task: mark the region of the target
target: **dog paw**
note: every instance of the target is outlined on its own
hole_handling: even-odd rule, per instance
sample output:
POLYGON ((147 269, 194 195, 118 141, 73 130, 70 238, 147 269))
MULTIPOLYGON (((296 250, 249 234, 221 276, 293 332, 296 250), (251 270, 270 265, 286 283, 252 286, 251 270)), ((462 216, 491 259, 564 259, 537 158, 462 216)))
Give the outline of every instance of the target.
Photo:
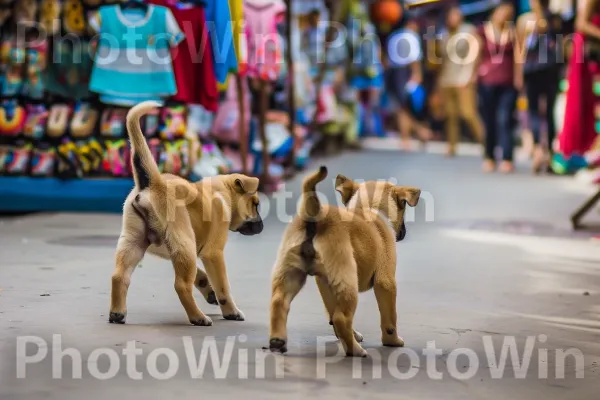
POLYGON ((368 355, 367 351, 361 347, 357 347, 352 351, 347 351, 346 354, 347 357, 355 357, 366 358, 368 355))
POLYGON ((382 340, 382 344, 387 347, 404 347, 404 341, 402 338, 395 336, 397 337, 388 338, 384 338, 386 339, 382 340))
POLYGON ((197 326, 212 326, 213 322, 211 318, 207 316, 203 316, 203 317, 195 319, 191 319, 190 322, 192 325, 197 326))
POLYGON ((364 338, 362 334, 361 333, 357 331, 353 331, 354 335, 356 341, 360 343, 363 342, 364 338))
POLYGON ((110 312, 109 317, 109 323, 121 324, 125 324, 126 314, 127 313, 114 312, 110 312))
POLYGON ((238 310, 238 311, 228 314, 224 314, 223 317, 224 319, 234 321, 243 321, 246 319, 245 318, 242 312, 238 310))
POLYGON ((287 340, 276 338, 271 338, 269 344, 269 348, 271 352, 276 352, 285 353, 287 352, 286 341, 287 340))
POLYGON ((219 305, 218 301, 217 301, 215 292, 213 291, 212 291, 207 295, 206 300, 209 304, 215 305, 219 305))

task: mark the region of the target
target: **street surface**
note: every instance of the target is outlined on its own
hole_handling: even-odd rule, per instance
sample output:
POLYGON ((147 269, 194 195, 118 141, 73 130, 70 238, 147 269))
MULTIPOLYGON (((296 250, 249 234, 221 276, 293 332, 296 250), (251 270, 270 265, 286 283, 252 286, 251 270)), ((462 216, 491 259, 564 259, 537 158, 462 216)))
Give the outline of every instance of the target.
MULTIPOLYGON (((198 305, 215 320, 212 327, 190 327, 173 287, 173 272, 169 262, 147 256, 132 277, 126 326, 107 323, 114 249, 121 225, 119 215, 47 214, 0 218, 0 400, 208 399, 212 398, 299 399, 491 399, 598 400, 600 391, 600 243, 589 240, 591 234, 570 232, 569 215, 593 188, 581 188, 569 177, 534 177, 524 168, 513 176, 481 174, 479 158, 466 156, 450 160, 436 154, 402 154, 395 151, 365 151, 345 154, 326 161, 331 176, 319 186, 331 203, 336 201, 332 182, 338 172, 356 179, 397 179, 399 184, 421 187, 424 195, 414 214, 409 214, 407 239, 398 244, 398 328, 406 343, 405 355, 380 346, 379 317, 374 293, 361 294, 354 327, 365 336, 364 346, 374 356, 361 360, 334 357, 338 348, 314 282, 309 281, 292 305, 289 321, 289 353, 274 358, 260 349, 268 344, 270 275, 285 224, 277 219, 274 200, 262 234, 251 238, 232 233, 226 248, 226 261, 234 298, 247 319, 243 322, 227 321, 197 293, 198 305), (497 356, 513 339, 517 345, 519 360, 508 358, 503 368, 490 361, 490 349, 497 356), (137 358, 138 379, 121 353, 132 339, 143 354, 137 358), (70 357, 57 358, 59 347, 76 349, 82 358, 82 379, 72 379, 78 368, 70 357), (189 358, 200 354, 205 344, 203 379, 191 379, 189 358), (157 348, 170 348, 179 368, 169 377, 173 361, 163 354, 153 361, 149 354, 157 348), (431 365, 422 351, 432 340, 441 353, 431 365), (560 350, 577 349, 585 356, 580 363, 574 355, 559 361, 560 350), (119 356, 115 365, 106 354, 97 357, 96 349, 108 349, 119 356), (44 340, 48 347, 28 343, 25 352, 16 345, 20 341, 44 340), (513 362, 520 364, 527 349, 531 352, 528 366, 513 368, 513 362), (117 370, 104 381, 96 378, 116 366, 117 370), (25 379, 17 379, 19 365, 24 368, 25 379), (258 360, 266 355, 266 366, 262 372, 258 360), (460 374, 472 370, 472 377, 460 380, 460 374), (39 363, 32 360, 42 352, 48 352, 39 363), (456 358, 455 349, 471 349, 456 358), (327 357, 321 355, 325 339, 327 357), (443 375, 435 380, 432 369, 443 375), (218 361, 228 360, 220 370, 218 361), (30 363, 22 365, 26 353, 30 363), (212 343, 217 351, 208 353, 212 343), (52 335, 60 335, 61 344, 52 335)), ((285 186, 295 195, 284 204, 290 216, 296 207, 302 175, 285 186)))

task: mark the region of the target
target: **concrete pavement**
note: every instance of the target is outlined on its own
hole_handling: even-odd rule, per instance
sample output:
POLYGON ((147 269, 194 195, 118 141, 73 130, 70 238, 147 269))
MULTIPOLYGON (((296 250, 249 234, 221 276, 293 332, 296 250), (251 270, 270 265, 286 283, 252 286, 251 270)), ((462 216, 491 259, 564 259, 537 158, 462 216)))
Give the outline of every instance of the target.
MULTIPOLYGON (((107 324, 113 253, 120 226, 119 215, 37 215, 0 219, 0 372, 0 399, 103 399, 121 397, 147 399, 245 396, 260 399, 290 398, 407 399, 598 399, 600 384, 600 245, 590 241, 587 234, 571 234, 567 216, 586 194, 567 177, 532 177, 526 170, 513 176, 481 175, 477 157, 445 158, 439 155, 365 151, 327 160, 331 177, 320 186, 331 202, 335 201, 332 182, 337 173, 361 179, 396 178, 400 184, 419 186, 426 193, 408 225, 407 239, 398 245, 398 296, 399 330, 407 345, 404 354, 380 347, 379 318, 373 292, 362 294, 354 325, 363 335, 371 358, 363 360, 335 358, 337 348, 314 282, 309 282, 293 303, 289 321, 290 343, 288 355, 267 358, 264 371, 260 362, 268 337, 269 277, 285 223, 277 219, 273 200, 263 234, 253 237, 231 236, 225 254, 235 300, 246 316, 245 322, 223 321, 216 306, 207 305, 198 293, 199 306, 215 320, 212 327, 190 327, 173 288, 173 272, 168 262, 147 256, 133 277, 128 299, 128 323, 122 326, 107 324), (140 353, 134 366, 121 354, 131 340, 140 353), (520 358, 497 363, 502 349, 510 352, 513 339, 520 358), (429 359, 424 349, 432 341, 442 353, 429 359), (69 356, 58 358, 59 348, 75 348, 75 363, 69 356), (161 347, 173 350, 167 355, 150 354, 161 347), (23 353, 17 342, 30 341, 23 353), (562 361, 561 350, 572 354, 562 361), (33 362, 23 366, 24 355, 33 362), (203 379, 191 379, 194 371, 203 379), (198 363, 207 368, 198 372, 198 363)), ((295 194, 281 208, 291 214, 295 207, 301 176, 286 185, 295 194)))

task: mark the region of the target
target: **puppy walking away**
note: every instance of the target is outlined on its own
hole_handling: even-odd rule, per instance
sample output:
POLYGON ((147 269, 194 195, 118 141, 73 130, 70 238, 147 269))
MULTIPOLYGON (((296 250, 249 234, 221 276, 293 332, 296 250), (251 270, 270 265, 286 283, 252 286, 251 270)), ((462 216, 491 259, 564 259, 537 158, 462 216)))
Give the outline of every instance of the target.
POLYGON ((386 346, 403 346, 404 342, 397 334, 396 295, 396 258, 395 243, 404 239, 406 232, 404 217, 406 205, 417 206, 421 190, 412 187, 396 186, 389 183, 372 181, 359 184, 339 174, 336 180, 336 189, 341 195, 345 209, 321 204, 316 194, 316 185, 327 177, 327 168, 321 167, 319 171, 306 178, 303 184, 303 196, 299 213, 286 229, 279 252, 272 278, 272 297, 270 311, 270 350, 286 352, 287 334, 286 324, 291 302, 304 285, 308 275, 315 276, 329 319, 348 356, 366 356, 366 351, 361 347, 362 335, 353 330, 353 322, 358 300, 358 293, 373 289, 378 303, 381 320, 382 343, 386 346))
POLYGON ((118 242, 116 254, 116 267, 113 274, 109 322, 114 323, 124 323, 127 315, 126 298, 132 274, 146 252, 171 260, 175 271, 174 286, 191 324, 199 326, 212 326, 212 320, 200 310, 193 297, 193 287, 198 288, 209 303, 219 304, 224 318, 230 320, 244 321, 244 316, 232 299, 224 261, 223 250, 230 231, 248 235, 259 234, 263 229, 263 223, 258 211, 259 202, 258 193, 259 179, 239 174, 225 175, 207 179, 194 183, 170 174, 161 174, 143 135, 140 124, 141 117, 160 105, 152 101, 141 103, 133 107, 127 115, 127 128, 132 148, 132 167, 135 186, 124 203, 122 231, 118 242), (197 267, 197 258, 201 259, 207 272, 197 267))

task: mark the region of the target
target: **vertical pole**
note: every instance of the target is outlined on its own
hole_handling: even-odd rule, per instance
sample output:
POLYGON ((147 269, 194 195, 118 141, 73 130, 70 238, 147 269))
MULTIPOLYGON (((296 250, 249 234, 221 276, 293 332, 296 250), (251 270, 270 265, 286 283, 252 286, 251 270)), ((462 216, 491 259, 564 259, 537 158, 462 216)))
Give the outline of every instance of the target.
POLYGON ((297 139, 295 133, 296 106, 295 101, 295 83, 294 70, 292 46, 292 24, 293 20, 292 5, 292 0, 287 0, 286 3, 286 61, 288 73, 288 96, 289 118, 289 131, 292 138, 292 149, 290 155, 293 168, 295 165, 295 160, 297 139))
POLYGON ((270 157, 268 149, 268 140, 266 134, 266 111, 267 113, 269 95, 268 90, 268 82, 261 79, 259 83, 259 132, 262 144, 262 173, 263 187, 267 187, 270 182, 269 175, 270 157))
POLYGON ((236 85, 238 101, 239 113, 239 132, 240 148, 242 167, 242 172, 244 175, 248 175, 248 168, 247 164, 248 160, 248 145, 249 147, 248 139, 247 128, 245 124, 245 96, 242 77, 238 74, 235 75, 236 81, 236 85))

